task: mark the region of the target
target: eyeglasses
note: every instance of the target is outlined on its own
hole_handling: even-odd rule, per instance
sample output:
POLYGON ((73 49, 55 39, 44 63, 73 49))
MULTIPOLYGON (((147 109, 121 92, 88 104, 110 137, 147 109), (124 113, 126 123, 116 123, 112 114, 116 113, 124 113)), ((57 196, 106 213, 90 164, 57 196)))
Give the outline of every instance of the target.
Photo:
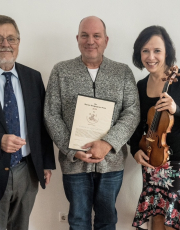
POLYGON ((8 43, 13 45, 14 44, 18 44, 18 43, 20 39, 13 36, 9 36, 5 38, 1 36, 0 37, 0 43, 1 45, 4 41, 4 39, 6 39, 8 43))

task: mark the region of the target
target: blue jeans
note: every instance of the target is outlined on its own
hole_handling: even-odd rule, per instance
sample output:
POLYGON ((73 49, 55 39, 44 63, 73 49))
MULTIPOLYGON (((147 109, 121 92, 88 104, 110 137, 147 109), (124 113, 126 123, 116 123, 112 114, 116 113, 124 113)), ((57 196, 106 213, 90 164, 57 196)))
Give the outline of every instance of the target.
POLYGON ((95 213, 94 224, 94 230, 115 230, 117 221, 117 212, 115 206, 116 199, 120 189, 122 183, 123 175, 123 169, 122 171, 103 173, 104 174, 94 172, 90 173, 70 174, 63 174, 63 181, 65 193, 67 198, 70 203, 69 213, 68 217, 70 228, 70 230, 92 230, 92 207, 95 213))

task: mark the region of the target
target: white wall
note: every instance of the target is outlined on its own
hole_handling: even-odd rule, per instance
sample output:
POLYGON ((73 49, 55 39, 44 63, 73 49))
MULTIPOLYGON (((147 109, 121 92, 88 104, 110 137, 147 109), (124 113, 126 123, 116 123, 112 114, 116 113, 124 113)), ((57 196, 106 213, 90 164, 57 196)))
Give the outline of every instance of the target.
MULTIPOLYGON (((15 0, 0 0, 0 14, 8 15, 15 19, 19 27, 21 34, 20 54, 17 60, 21 63, 36 69, 42 73, 44 83, 47 85, 50 72, 54 64, 60 61, 73 58, 79 55, 79 51, 77 45, 75 37, 77 33, 79 23, 82 18, 90 15, 94 15, 103 19, 107 27, 107 32, 110 38, 108 46, 105 53, 106 56, 114 60, 126 63, 131 67, 137 80, 145 76, 147 72, 142 72, 134 67, 131 60, 134 41, 141 30, 150 25, 160 25, 165 27, 173 39, 177 52, 178 63, 180 64, 180 34, 179 30, 180 24, 180 18, 179 14, 180 4, 180 0, 93 0, 89 1, 85 0, 15 0)), ((56 153, 57 170, 53 171, 52 182, 45 191, 40 188, 30 220, 30 230, 68 230, 68 224, 59 222, 58 217, 59 211, 68 212, 68 204, 65 197, 62 184, 61 173, 57 157, 57 148, 56 153)), ((140 166, 136 164, 129 153, 126 165, 124 180, 120 193, 117 200, 117 207, 119 220, 117 226, 117 230, 128 230, 135 229, 131 225, 141 187, 141 175, 140 166)))

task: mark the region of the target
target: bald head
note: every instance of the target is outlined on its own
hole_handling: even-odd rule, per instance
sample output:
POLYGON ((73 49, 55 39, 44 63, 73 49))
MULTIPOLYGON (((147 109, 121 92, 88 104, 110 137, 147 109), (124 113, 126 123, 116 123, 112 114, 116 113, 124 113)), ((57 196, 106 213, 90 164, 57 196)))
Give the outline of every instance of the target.
MULTIPOLYGON (((80 31, 81 23, 83 25, 85 23, 89 21, 95 22, 93 23, 100 22, 102 24, 105 36, 107 36, 106 31, 106 26, 104 22, 102 22, 104 21, 99 18, 95 16, 89 16, 85 18, 84 18, 80 21, 79 28, 80 31)), ((79 35, 79 31, 78 32, 79 35)))
POLYGON ((78 34, 76 37, 77 39, 79 48, 82 55, 82 60, 88 68, 99 68, 100 65, 102 61, 103 57, 104 50, 105 50, 109 39, 107 35, 106 36, 105 26, 101 19, 98 19, 100 18, 94 16, 90 16, 85 18, 80 22, 78 34))

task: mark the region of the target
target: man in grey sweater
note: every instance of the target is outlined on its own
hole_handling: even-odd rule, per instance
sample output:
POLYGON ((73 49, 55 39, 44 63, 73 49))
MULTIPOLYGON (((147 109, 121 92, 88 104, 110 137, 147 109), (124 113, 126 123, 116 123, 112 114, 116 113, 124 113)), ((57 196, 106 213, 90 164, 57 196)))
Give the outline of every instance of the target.
POLYGON ((49 81, 46 94, 44 114, 45 118, 45 122, 50 135, 59 149, 59 159, 63 175, 63 181, 65 193, 67 198, 70 203, 69 218, 70 230, 92 230, 91 212, 93 207, 95 212, 94 225, 94 230, 115 230, 115 226, 117 222, 117 215, 115 207, 116 199, 122 183, 124 164, 127 154, 127 150, 126 143, 133 133, 139 121, 139 105, 138 94, 135 81, 132 72, 128 66, 111 60, 103 56, 104 51, 107 45, 109 39, 106 33, 106 28, 104 22, 96 17, 92 16, 83 19, 80 23, 77 38, 81 56, 74 59, 58 63, 53 68, 49 81), (78 93, 79 94, 116 102, 110 129, 106 135, 101 139, 87 144, 84 148, 89 147, 88 152, 72 150, 68 148, 78 93))

